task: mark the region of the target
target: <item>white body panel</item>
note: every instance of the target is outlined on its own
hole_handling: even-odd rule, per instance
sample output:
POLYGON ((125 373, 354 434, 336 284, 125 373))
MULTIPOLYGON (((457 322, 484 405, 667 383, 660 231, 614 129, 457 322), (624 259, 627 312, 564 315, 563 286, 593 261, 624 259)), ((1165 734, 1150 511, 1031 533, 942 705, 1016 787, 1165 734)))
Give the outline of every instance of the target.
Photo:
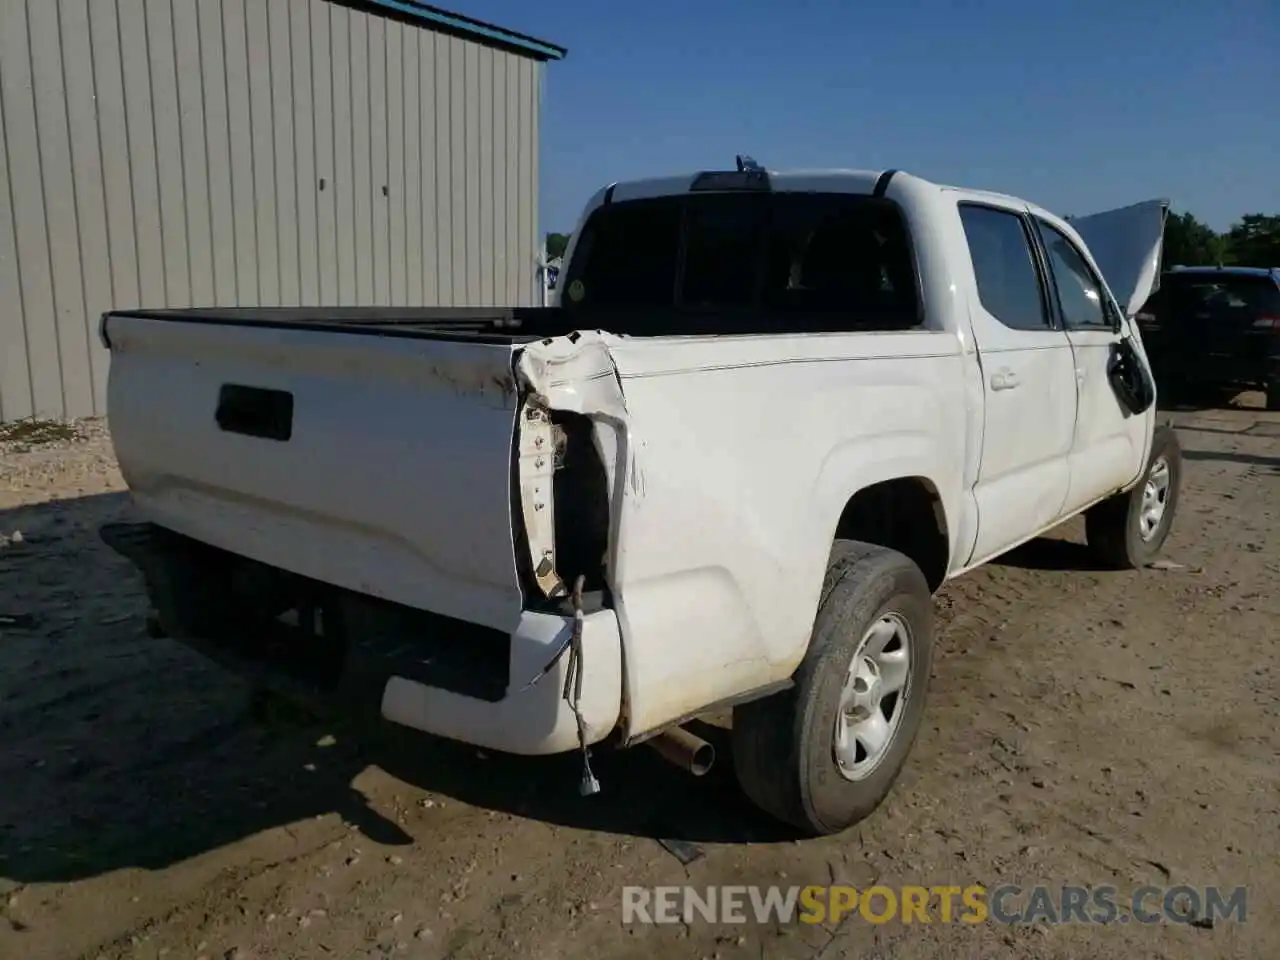
POLYGON ((627 699, 635 728, 645 730, 709 704, 790 676, 806 649, 835 527, 848 500, 863 487, 899 477, 927 477, 937 488, 945 509, 951 542, 956 543, 964 514, 966 407, 952 399, 962 394, 965 360, 956 337, 941 331, 894 334, 771 338, 712 338, 624 343, 613 347, 631 429, 632 458, 620 519, 615 591, 625 636, 638 638, 628 649, 627 699), (749 464, 738 453, 753 450, 749 464))
POLYGON ((1075 426, 1077 397, 1072 350, 1065 334, 1057 330, 1033 334, 1017 333, 1030 342, 1015 342, 979 304, 974 304, 975 335, 984 359, 985 413, 982 464, 975 493, 980 519, 972 559, 987 558, 1023 540, 1030 531, 1039 531, 1061 518, 1070 485, 1070 457, 1075 426))
POLYGON ((1067 513, 1074 514, 1104 496, 1128 487, 1138 479, 1145 463, 1151 435, 1149 418, 1129 416, 1107 384, 1107 366, 1119 335, 1102 331, 1068 331, 1067 335, 1071 344, 1079 399, 1070 460, 1070 487, 1065 507, 1067 513))
MULTIPOLYGON (((511 633, 512 686, 507 700, 490 704, 393 678, 383 694, 383 713, 398 722, 489 747, 533 754, 573 748, 573 715, 558 697, 563 665, 526 690, 524 680, 573 619, 523 613, 513 538, 513 503, 534 517, 531 491, 543 484, 520 437, 520 485, 512 496, 513 429, 522 399, 590 416, 611 492, 607 578, 614 608, 587 617, 584 711, 591 743, 619 725, 629 738, 789 677, 805 653, 836 525, 849 499, 872 483, 921 477, 940 500, 952 576, 1047 529, 1140 476, 1155 416, 1124 417, 1106 380, 1106 358, 1118 334, 1012 331, 987 314, 980 301, 956 203, 966 197, 1050 216, 1019 201, 959 191, 900 174, 888 185, 912 232, 924 311, 924 328, 908 332, 637 338, 587 331, 519 346, 112 319, 111 422, 121 466, 144 516, 195 538, 320 580, 511 633), (288 389, 297 396, 296 433, 287 445, 222 434, 211 421, 219 383, 237 380, 288 389)), ((870 193, 876 173, 779 175, 773 188, 870 193)), ((682 192, 689 177, 617 186, 615 198, 682 192)), ((583 215, 606 201, 601 190, 583 215)))
POLYGON ((1101 295, 1116 308, 1120 329, 1066 329, 1072 350, 1078 402, 1070 462, 1071 482, 1065 508, 1072 515, 1117 490, 1128 488, 1139 479, 1148 454, 1154 422, 1154 409, 1143 416, 1130 416, 1108 385, 1108 367, 1115 347, 1124 336, 1130 338, 1145 361, 1137 328, 1131 319, 1158 282, 1167 201, 1156 200, 1067 222, 1039 208, 1031 208, 1031 214, 1062 232, 1102 282, 1101 295))

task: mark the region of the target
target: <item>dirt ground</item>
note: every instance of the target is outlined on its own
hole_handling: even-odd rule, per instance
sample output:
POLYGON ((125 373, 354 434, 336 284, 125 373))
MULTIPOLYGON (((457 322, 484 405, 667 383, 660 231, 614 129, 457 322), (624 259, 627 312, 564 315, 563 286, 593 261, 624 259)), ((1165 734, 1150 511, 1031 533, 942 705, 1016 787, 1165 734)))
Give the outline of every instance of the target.
POLYGON ((98 524, 130 512, 102 423, 0 444, 0 959, 458 957, 733 958, 1280 957, 1280 657, 1280 415, 1263 413, 1254 394, 1229 407, 1174 412, 1187 459, 1180 511, 1166 555, 1179 566, 1118 574, 1089 568, 1078 522, 946 587, 936 600, 942 628, 924 729, 894 794, 868 822, 840 837, 798 843, 738 798, 727 753, 707 778, 691 779, 644 749, 596 758, 603 794, 580 800, 576 761, 497 757, 397 729, 354 732, 301 719, 251 722, 243 686, 172 642, 147 638, 139 579, 95 537, 98 524), (1124 892, 1142 884, 1249 887, 1247 923, 1144 926, 870 925, 855 915, 835 926, 623 926, 622 885, 821 884, 1112 884, 1124 892), (659 839, 692 843, 702 855, 686 867, 659 839))

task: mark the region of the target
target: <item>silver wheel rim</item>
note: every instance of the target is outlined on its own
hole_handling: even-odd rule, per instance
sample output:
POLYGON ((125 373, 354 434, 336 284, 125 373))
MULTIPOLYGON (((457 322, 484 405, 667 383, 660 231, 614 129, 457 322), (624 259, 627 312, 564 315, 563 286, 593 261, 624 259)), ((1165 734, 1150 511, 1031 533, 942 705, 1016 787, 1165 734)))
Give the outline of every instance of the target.
POLYGON ((911 677, 911 631, 899 614, 889 613, 877 620, 863 636, 848 669, 843 688, 834 730, 833 753, 838 769, 847 780, 855 781, 864 779, 876 769, 887 754, 901 723, 906 708, 908 684, 911 677))
POLYGON ((1139 523, 1139 534, 1144 541, 1149 541, 1155 536, 1160 527, 1166 513, 1171 485, 1171 477, 1169 464, 1166 458, 1162 456, 1153 463, 1148 473, 1143 490, 1139 523))

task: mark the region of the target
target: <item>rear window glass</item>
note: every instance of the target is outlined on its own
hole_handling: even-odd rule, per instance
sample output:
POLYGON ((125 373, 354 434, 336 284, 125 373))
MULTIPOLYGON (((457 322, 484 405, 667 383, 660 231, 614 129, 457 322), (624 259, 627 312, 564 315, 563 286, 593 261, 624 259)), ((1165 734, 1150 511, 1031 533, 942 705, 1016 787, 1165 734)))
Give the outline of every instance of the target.
POLYGON ((610 205, 607 216, 593 215, 570 262, 561 297, 564 304, 588 303, 602 309, 630 307, 653 308, 670 306, 675 287, 677 256, 682 210, 677 202, 665 198, 657 200, 610 205), (579 264, 585 257, 587 269, 579 269, 579 264))
POLYGON ((561 305, 567 310, 618 311, 657 309, 679 314, 729 314, 726 329, 800 329, 806 317, 822 316, 824 328, 909 328, 919 324, 917 284, 910 238, 898 207, 888 200, 842 194, 741 192, 699 194, 616 202, 596 210, 586 225, 562 287, 561 305), (743 318, 754 317, 763 327, 743 318))
POLYGON ((1194 275, 1173 273, 1163 277, 1161 289, 1151 305, 1199 313, 1218 314, 1242 312, 1255 313, 1268 313, 1280 312, 1280 290, 1274 280, 1267 276, 1231 275, 1194 275))

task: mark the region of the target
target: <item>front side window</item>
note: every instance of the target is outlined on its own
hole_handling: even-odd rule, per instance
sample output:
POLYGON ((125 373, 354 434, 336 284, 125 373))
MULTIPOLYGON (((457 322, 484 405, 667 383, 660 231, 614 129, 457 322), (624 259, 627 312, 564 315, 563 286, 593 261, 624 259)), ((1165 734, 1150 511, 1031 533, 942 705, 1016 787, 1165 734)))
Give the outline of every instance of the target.
POLYGON ((1064 327, 1068 329, 1097 328, 1113 329, 1113 325, 1102 284, 1072 242, 1060 231, 1048 223, 1037 218, 1036 222, 1044 245, 1054 286, 1056 290, 1064 327))

